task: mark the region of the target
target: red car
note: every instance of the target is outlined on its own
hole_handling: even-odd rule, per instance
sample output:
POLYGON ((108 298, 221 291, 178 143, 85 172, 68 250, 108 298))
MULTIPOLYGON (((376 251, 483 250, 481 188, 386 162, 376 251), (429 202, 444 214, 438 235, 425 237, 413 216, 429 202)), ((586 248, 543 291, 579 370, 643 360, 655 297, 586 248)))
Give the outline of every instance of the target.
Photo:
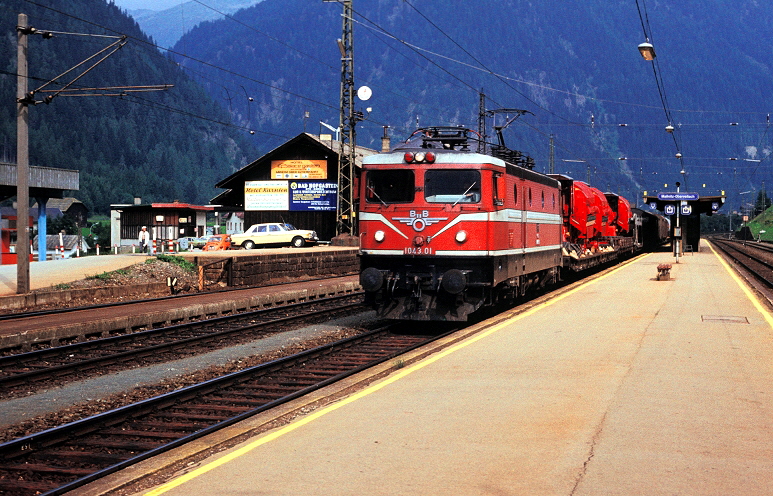
POLYGON ((231 248, 231 240, 229 235, 221 234, 210 236, 207 242, 203 247, 203 251, 208 251, 227 250, 231 248))

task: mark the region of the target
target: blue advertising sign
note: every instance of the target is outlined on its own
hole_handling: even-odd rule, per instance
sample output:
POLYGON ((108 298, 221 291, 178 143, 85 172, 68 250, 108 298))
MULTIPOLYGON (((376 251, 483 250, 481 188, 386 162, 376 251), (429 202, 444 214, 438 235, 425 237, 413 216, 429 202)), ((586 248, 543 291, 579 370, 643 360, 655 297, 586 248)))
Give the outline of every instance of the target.
POLYGON ((338 183, 322 181, 290 181, 289 186, 290 211, 335 211, 337 207, 337 201, 338 183))
POLYGON ((659 200, 670 201, 678 200, 679 201, 699 200, 699 193, 675 192, 662 192, 657 195, 659 200))

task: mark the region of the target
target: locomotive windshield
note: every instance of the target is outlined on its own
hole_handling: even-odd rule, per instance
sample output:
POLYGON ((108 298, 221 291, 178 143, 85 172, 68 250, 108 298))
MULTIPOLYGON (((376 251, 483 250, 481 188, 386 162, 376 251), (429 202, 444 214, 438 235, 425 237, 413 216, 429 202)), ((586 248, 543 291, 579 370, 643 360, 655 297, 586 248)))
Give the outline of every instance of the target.
POLYGON ((425 198, 428 203, 449 203, 453 204, 462 203, 478 203, 481 199, 481 183, 480 172, 476 170, 432 170, 425 173, 425 198))
POLYGON ((384 204, 395 203, 406 203, 414 201, 414 172, 411 170, 372 170, 367 173, 366 194, 366 200, 370 203, 380 203, 384 204))

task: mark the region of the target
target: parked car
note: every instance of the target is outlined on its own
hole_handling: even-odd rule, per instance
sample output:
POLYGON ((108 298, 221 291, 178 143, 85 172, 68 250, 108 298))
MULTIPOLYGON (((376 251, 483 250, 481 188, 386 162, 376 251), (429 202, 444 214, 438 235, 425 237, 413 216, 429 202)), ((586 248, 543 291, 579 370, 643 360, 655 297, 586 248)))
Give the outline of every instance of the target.
POLYGON ((257 246, 282 246, 291 245, 295 247, 302 247, 308 244, 317 243, 319 239, 315 231, 296 229, 293 225, 286 223, 262 223, 253 225, 243 233, 239 234, 232 234, 231 239, 232 245, 236 246, 240 246, 246 249, 251 249, 257 246))
POLYGON ((177 243, 181 251, 182 250, 188 250, 193 248, 193 241, 196 239, 193 237, 182 237, 177 239, 177 243))
POLYGON ((200 248, 201 250, 205 246, 209 239, 209 236, 205 236, 203 237, 199 237, 193 238, 191 242, 190 243, 191 249, 196 248, 200 248))
POLYGON ((222 234, 210 236, 203 248, 203 251, 227 250, 231 248, 231 237, 228 235, 222 234))

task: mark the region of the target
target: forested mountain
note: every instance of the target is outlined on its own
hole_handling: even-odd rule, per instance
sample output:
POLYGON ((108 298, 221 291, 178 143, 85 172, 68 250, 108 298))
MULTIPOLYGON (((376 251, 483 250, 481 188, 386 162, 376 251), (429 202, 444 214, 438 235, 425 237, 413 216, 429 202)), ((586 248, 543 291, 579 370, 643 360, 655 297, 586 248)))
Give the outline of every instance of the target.
MULTIPOLYGON (((355 86, 370 85, 374 96, 367 103, 357 102, 358 108, 373 107, 368 119, 358 125, 358 143, 376 147, 385 124, 396 139, 404 137, 417 125, 464 125, 477 128, 480 90, 487 94, 485 109, 520 108, 534 113, 520 118, 504 132, 509 145, 535 156, 538 170, 548 171, 550 135, 555 137, 555 169, 637 199, 642 191, 673 190, 675 181, 683 181, 682 191, 688 189, 711 195, 726 189, 733 204, 740 202, 739 192, 757 188, 770 174, 771 135, 768 126, 773 60, 772 10, 768 3, 755 1, 688 0, 680 1, 589 0, 582 2, 536 2, 525 0, 478 0, 474 2, 444 2, 413 0, 353 0, 355 86), (647 36, 658 52, 654 63, 643 60, 636 48, 647 36), (676 128, 671 135, 664 130, 669 123, 676 128)), ((175 47, 175 58, 227 107, 240 125, 280 136, 259 135, 268 148, 304 129, 318 133, 321 121, 337 126, 341 59, 335 40, 341 37, 341 3, 305 0, 267 0, 235 14, 236 20, 206 22, 189 32, 175 47)))
MULTIPOLYGON (((369 85, 374 97, 355 105, 368 116, 357 127, 358 144, 377 147, 385 125, 395 140, 406 137, 417 125, 477 125, 481 90, 486 96, 484 109, 517 108, 530 111, 504 131, 509 145, 535 157, 538 171, 548 172, 551 134, 555 139, 555 169, 633 198, 683 183, 682 189, 711 194, 726 190, 734 207, 773 180, 769 165, 772 146, 768 120, 773 61, 773 11, 766 2, 705 0, 664 1, 590 0, 581 3, 516 0, 482 0, 450 3, 424 0, 353 0, 355 86, 369 85), (642 60, 636 48, 647 36, 658 52, 654 63, 642 60)), ((265 0, 226 19, 202 23, 184 36, 166 56, 120 8, 103 0, 59 0, 52 2, 0 0, 3 35, 0 47, 6 66, 0 72, 1 124, 0 159, 15 162, 16 14, 25 11, 34 27, 63 33, 128 34, 128 44, 76 83, 82 87, 172 84, 171 90, 114 97, 55 98, 50 105, 31 107, 31 164, 81 170, 81 190, 77 194, 91 210, 105 212, 110 203, 129 202, 135 195, 149 201, 205 202, 216 194, 213 185, 236 169, 302 131, 328 132, 319 121, 338 126, 341 57, 335 40, 341 37, 341 3, 318 0, 265 0)), ((32 89, 65 72, 114 40, 57 33, 52 40, 31 36, 29 54, 32 89)), ((512 115, 498 115, 498 126, 512 115)))
MULTIPOLYGON (((29 89, 33 90, 56 78, 50 89, 58 89, 83 71, 83 67, 68 75, 57 77, 116 40, 102 37, 73 35, 68 33, 115 36, 124 34, 128 36, 126 45, 79 80, 74 87, 95 87, 168 84, 173 88, 160 92, 129 93, 124 96, 55 97, 50 104, 30 107, 30 161, 32 165, 80 170, 80 191, 74 194, 93 212, 107 213, 110 203, 131 202, 136 195, 145 202, 178 200, 206 204, 215 194, 213 184, 256 157, 257 152, 245 131, 231 127, 228 112, 217 104, 171 60, 150 44, 135 22, 112 3, 92 0, 63 0, 49 3, 51 8, 19 0, 1 0, 0 28, 4 34, 0 40, 0 60, 6 61, 0 77, 0 122, 3 138, 0 142, 0 160, 14 163, 16 159, 16 117, 17 13, 22 12, 29 16, 29 24, 37 29, 55 31, 54 37, 29 36, 29 89)), ((38 94, 35 99, 42 100, 45 94, 38 94)))

